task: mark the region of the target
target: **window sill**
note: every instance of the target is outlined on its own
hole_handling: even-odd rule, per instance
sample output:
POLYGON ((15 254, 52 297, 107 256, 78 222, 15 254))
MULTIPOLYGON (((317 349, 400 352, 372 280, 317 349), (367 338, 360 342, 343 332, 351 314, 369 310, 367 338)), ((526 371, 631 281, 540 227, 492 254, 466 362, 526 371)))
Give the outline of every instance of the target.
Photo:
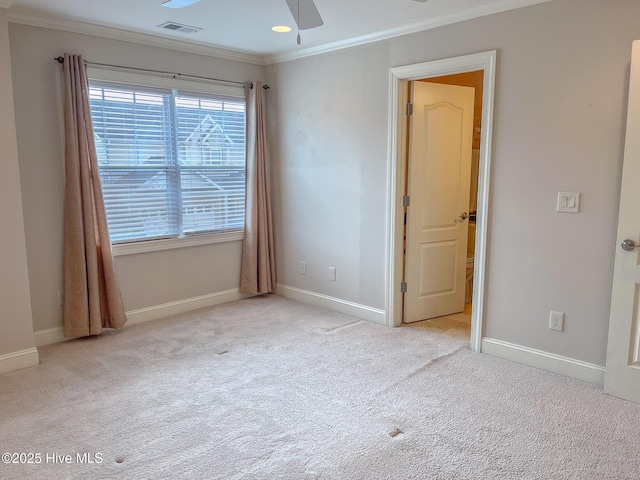
POLYGON ((190 236, 178 238, 137 242, 113 245, 112 250, 114 256, 120 256, 173 249, 220 243, 230 242, 243 240, 244 236, 244 231, 235 231, 216 234, 190 236))

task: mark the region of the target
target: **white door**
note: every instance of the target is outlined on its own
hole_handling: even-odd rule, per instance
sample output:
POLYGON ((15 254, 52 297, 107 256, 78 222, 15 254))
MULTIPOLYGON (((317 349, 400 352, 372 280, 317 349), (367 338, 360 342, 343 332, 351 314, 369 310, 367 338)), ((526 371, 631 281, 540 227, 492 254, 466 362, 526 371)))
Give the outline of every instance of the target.
POLYGON ((633 43, 627 118, 627 122, 621 194, 615 260, 605 379, 605 391, 609 394, 640 403, 640 248, 633 248, 629 245, 629 251, 622 249, 622 242, 628 239, 640 245, 640 40, 633 43))
POLYGON ((405 280, 407 284, 404 321, 408 323, 463 311, 464 307, 468 220, 467 216, 469 201, 475 88, 421 82, 412 82, 413 111, 410 130, 408 192, 410 204, 407 210, 407 231, 405 280))

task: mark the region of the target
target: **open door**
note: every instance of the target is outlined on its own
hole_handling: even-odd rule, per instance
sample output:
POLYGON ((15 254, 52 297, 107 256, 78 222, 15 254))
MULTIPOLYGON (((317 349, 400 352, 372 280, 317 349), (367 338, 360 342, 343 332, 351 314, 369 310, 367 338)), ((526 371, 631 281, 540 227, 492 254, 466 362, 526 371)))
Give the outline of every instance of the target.
POLYGON ((629 93, 621 195, 620 204, 610 320, 605 378, 605 391, 609 394, 640 403, 640 248, 637 248, 640 243, 640 189, 637 184, 640 177, 640 41, 635 41, 633 45, 629 93))
POLYGON ((473 128, 474 98, 474 88, 414 81, 412 91, 413 112, 410 131, 408 189, 409 205, 407 209, 406 262, 405 278, 406 284, 404 321, 408 323, 464 311, 468 218, 473 128))

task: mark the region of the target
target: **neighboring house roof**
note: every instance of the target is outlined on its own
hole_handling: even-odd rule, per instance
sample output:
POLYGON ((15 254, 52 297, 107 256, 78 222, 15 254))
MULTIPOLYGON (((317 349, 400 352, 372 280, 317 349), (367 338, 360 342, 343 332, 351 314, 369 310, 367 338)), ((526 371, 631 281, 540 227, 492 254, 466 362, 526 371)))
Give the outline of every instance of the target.
MULTIPOLYGON (((120 173, 116 170, 110 171, 108 175, 102 178, 105 185, 128 185, 130 191, 139 191, 164 188, 166 184, 164 167, 160 165, 164 161, 164 156, 150 156, 143 163, 135 166, 133 170, 125 169, 120 173), (136 168, 144 165, 150 167, 158 166, 158 168, 136 168)), ((220 124, 208 113, 200 121, 183 143, 191 146, 220 147, 225 149, 242 147, 244 145, 235 141, 226 133, 220 124)), ((205 170, 190 170, 191 175, 184 176, 182 181, 184 190, 214 187, 220 191, 227 191, 231 185, 236 185, 239 179, 245 176, 239 172, 216 172, 205 170)), ((94 133, 97 149, 104 149, 106 153, 110 146, 117 148, 121 147, 120 141, 125 139, 115 139, 111 142, 106 142, 98 133, 94 133)), ((195 162, 182 159, 183 165, 191 165, 195 162)), ((144 143, 138 146, 144 148, 144 143)))
POLYGON ((236 143, 227 135, 219 124, 210 115, 206 115, 192 133, 187 137, 186 142, 192 143, 205 144, 209 142, 210 137, 214 134, 219 134, 230 144, 236 143))

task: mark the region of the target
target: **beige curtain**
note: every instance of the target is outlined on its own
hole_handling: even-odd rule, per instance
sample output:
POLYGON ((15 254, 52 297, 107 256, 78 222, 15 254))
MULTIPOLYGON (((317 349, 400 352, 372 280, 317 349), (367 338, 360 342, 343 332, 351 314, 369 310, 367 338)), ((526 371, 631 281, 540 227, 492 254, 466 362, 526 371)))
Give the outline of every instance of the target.
POLYGON ((88 84, 84 63, 81 56, 64 54, 65 124, 65 174, 64 251, 64 336, 75 337, 101 334, 103 327, 121 328, 126 320, 119 289, 107 226, 89 105, 88 84))
POLYGON ((270 183, 264 90, 261 82, 254 82, 253 88, 245 87, 247 102, 247 145, 245 231, 243 244, 240 292, 252 294, 263 294, 275 291, 276 283, 275 262, 270 193, 270 183))

